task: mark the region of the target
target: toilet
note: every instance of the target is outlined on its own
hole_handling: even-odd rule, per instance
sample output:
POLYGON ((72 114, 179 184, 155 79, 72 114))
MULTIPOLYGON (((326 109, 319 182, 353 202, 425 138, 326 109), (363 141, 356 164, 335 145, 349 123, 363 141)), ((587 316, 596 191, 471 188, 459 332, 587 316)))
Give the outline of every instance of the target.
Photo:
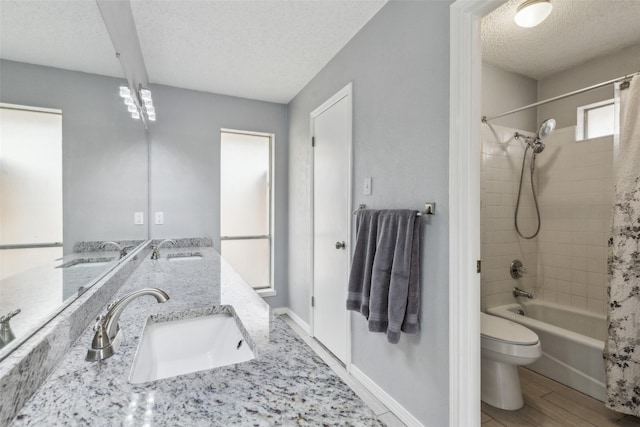
POLYGON ((541 345, 535 332, 515 322, 496 316, 481 313, 481 400, 489 405, 506 410, 518 410, 524 405, 519 379, 518 366, 530 364, 536 361, 542 354, 541 345))

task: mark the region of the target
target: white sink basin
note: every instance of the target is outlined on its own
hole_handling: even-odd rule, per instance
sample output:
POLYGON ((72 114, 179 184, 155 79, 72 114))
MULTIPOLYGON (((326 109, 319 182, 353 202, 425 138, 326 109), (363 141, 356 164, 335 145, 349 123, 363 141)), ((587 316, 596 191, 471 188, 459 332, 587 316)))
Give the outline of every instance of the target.
POLYGON ((64 263, 56 268, 84 268, 103 267, 112 262, 116 258, 80 258, 64 263))
POLYGON ((150 318, 145 327, 136 352, 129 379, 131 383, 142 383, 185 374, 248 361, 256 357, 238 327, 232 314, 220 313, 184 319, 156 323, 150 318))
POLYGON ((83 262, 77 263, 69 267, 70 268, 82 268, 101 267, 106 265, 110 263, 109 262, 103 261, 98 261, 94 262, 83 262))
POLYGON ((188 261, 201 260, 202 258, 202 254, 200 253, 191 253, 189 254, 169 254, 166 258, 170 261, 188 261))

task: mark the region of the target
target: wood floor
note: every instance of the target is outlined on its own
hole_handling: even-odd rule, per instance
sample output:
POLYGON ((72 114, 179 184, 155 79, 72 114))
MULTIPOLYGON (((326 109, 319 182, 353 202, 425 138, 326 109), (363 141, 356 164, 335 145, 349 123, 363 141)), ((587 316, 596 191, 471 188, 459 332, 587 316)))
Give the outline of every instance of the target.
POLYGON ((482 403, 482 427, 518 426, 529 427, 564 427, 568 426, 583 427, 595 426, 600 427, 616 426, 633 427, 640 427, 640 419, 635 417, 618 413, 608 409, 599 401, 538 374, 525 368, 520 368, 520 377, 525 406, 517 411, 504 411, 482 403))

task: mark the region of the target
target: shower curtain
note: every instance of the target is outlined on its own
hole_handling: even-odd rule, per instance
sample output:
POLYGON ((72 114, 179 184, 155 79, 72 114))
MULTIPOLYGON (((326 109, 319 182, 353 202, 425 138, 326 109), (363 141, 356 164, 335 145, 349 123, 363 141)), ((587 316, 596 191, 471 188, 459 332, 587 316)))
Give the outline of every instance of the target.
POLYGON ((640 75, 632 79, 629 90, 621 90, 620 145, 615 182, 614 205, 612 219, 612 237, 609 242, 608 274, 609 278, 608 334, 604 354, 606 368, 607 406, 619 412, 640 416, 640 75))

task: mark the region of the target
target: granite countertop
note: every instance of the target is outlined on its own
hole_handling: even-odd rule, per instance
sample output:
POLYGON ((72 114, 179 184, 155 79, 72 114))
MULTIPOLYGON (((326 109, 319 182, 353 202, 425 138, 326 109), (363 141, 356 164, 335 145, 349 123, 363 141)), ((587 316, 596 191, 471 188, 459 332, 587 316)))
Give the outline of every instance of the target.
POLYGON ((144 296, 134 300, 120 316, 120 326, 124 334, 121 346, 116 354, 102 362, 85 362, 85 356, 93 335, 92 327, 87 328, 42 386, 20 411, 12 425, 56 425, 133 426, 150 425, 191 426, 353 425, 360 426, 381 425, 374 414, 336 374, 280 319, 269 312, 268 306, 211 247, 183 248, 162 247, 160 260, 145 259, 116 293, 116 298, 145 287, 156 287, 168 292, 171 300, 159 305, 153 297, 144 296), (141 384, 131 384, 128 379, 140 335, 148 316, 161 313, 173 313, 220 305, 232 305, 255 346, 256 358, 247 362, 141 384), (200 253, 203 259, 171 261, 166 256, 200 253))
POLYGON ((103 250, 98 250, 91 252, 84 252, 72 253, 56 260, 48 262, 15 275, 2 279, 0 285, 0 316, 16 309, 20 309, 21 313, 11 321, 12 329, 18 340, 25 338, 63 308, 76 297, 81 290, 86 288, 117 265, 119 261, 119 251, 103 250))

